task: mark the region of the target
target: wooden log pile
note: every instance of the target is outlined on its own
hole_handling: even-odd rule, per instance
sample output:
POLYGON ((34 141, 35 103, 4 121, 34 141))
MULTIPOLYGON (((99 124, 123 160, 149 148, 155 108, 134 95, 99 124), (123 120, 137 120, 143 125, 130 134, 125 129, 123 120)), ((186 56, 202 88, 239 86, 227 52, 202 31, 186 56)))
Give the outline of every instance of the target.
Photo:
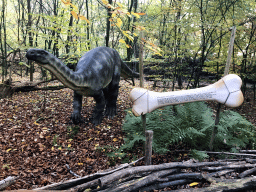
POLYGON ((0 84, 0 99, 3 98, 10 97, 12 96, 14 92, 26 92, 42 90, 57 90, 65 88, 66 87, 62 85, 56 86, 39 87, 39 85, 43 85, 41 84, 46 83, 56 80, 54 79, 50 79, 52 80, 33 82, 12 82, 9 80, 5 81, 3 84, 0 84))
MULTIPOLYGON (((227 159, 210 162, 199 162, 192 159, 184 162, 174 162, 157 165, 133 166, 143 158, 129 164, 123 164, 108 170, 95 173, 84 177, 80 177, 74 173, 68 168, 71 173, 78 178, 65 181, 34 189, 34 190, 41 191, 64 190, 72 192, 86 191, 97 192, 105 192, 109 191, 114 192, 121 192, 123 191, 128 192, 141 191, 139 192, 147 191, 160 190, 169 187, 179 186, 180 189, 175 191, 224 191, 243 191, 256 189, 256 178, 252 175, 256 173, 256 159, 251 158, 237 159, 227 159), (203 183, 208 187, 199 188, 195 185, 199 183, 203 183), (193 183, 196 187, 191 187, 193 183)), ((0 189, 2 189, 14 183, 16 178, 9 178, 4 181, 0 181, 0 189)))
MULTIPOLYGON (((37 189, 35 190, 66 190, 74 192, 83 191, 95 191, 105 192, 109 191, 114 192, 122 192, 147 191, 160 190, 167 187, 180 186, 187 187, 193 183, 208 183, 209 187, 199 189, 205 191, 224 191, 243 190, 256 189, 256 178, 251 175, 256 172, 256 159, 248 158, 244 159, 228 159, 209 162, 199 162, 192 159, 184 162, 174 162, 157 165, 138 166, 134 166, 136 162, 128 164, 123 164, 113 169, 100 172, 87 176, 59 183, 57 183, 37 189)), ((190 191, 195 189, 189 187, 190 191)), ((196 188, 197 192, 199 188, 196 188)))

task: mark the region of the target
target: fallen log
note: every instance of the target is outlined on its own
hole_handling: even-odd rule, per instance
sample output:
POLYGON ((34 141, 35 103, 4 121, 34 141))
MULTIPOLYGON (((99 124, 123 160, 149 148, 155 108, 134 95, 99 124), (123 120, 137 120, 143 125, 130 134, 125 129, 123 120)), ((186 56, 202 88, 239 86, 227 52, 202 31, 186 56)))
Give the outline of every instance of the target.
POLYGON ((169 181, 173 180, 188 179, 198 179, 200 180, 204 178, 202 174, 200 173, 182 173, 178 174, 172 175, 167 176, 167 177, 169 181))
POLYGON ((12 82, 9 80, 6 81, 2 84, 0 84, 0 98, 12 97, 10 96, 12 96, 14 92, 26 92, 42 90, 59 90, 65 88, 67 88, 66 87, 62 85, 56 86, 38 87, 40 85, 44 83, 47 83, 55 80, 57 79, 52 79, 50 80, 34 82, 12 82))
POLYGON ((11 185, 15 183, 18 177, 14 177, 10 176, 5 179, 0 181, 0 191, 11 185))
POLYGON ((243 178, 251 174, 256 172, 256 167, 253 168, 245 171, 241 173, 240 173, 238 177, 241 178, 243 178))
POLYGON ((223 170, 211 173, 205 174, 209 177, 219 177, 228 173, 234 172, 236 170, 232 169, 227 169, 223 170))
POLYGON ((179 185, 183 185, 188 184, 193 182, 193 180, 185 179, 179 179, 181 180, 169 181, 171 182, 160 183, 150 186, 145 187, 140 190, 143 191, 150 191, 162 189, 167 187, 179 185))
POLYGON ((256 159, 252 159, 246 158, 246 160, 245 158, 246 162, 251 163, 256 163, 256 159))
POLYGON ((141 166, 130 168, 116 172, 110 175, 99 178, 101 186, 102 188, 110 183, 114 182, 119 179, 126 177, 133 174, 138 174, 138 173, 154 171, 159 171, 168 169, 187 168, 195 168, 207 166, 217 166, 224 165, 222 166, 229 164, 228 162, 221 162, 218 161, 214 162, 210 162, 188 163, 180 162, 170 163, 166 163, 158 165, 141 166))
POLYGON ((79 178, 69 180, 64 182, 54 183, 53 184, 38 188, 34 189, 35 190, 64 190, 69 189, 73 191, 80 191, 80 189, 82 189, 88 186, 88 187, 92 186, 95 179, 98 181, 98 178, 103 176, 111 174, 115 172, 126 168, 136 164, 136 163, 144 158, 144 157, 141 158, 128 164, 129 163, 122 164, 113 168, 111 168, 107 170, 99 172, 89 175, 79 178), (88 184, 86 184, 86 183, 88 182, 92 182, 88 184))
POLYGON ((173 190, 173 192, 217 192, 215 191, 222 192, 227 192, 240 191, 255 190, 256 188, 256 178, 254 177, 248 177, 250 178, 238 179, 221 179, 221 181, 212 180, 210 186, 205 188, 201 188, 185 189, 173 190))
POLYGON ((69 189, 69 192, 81 192, 86 190, 84 189, 90 189, 90 188, 99 186, 99 184, 100 184, 98 179, 94 179, 94 180, 78 185, 69 189))
POLYGON ((167 170, 155 172, 145 177, 135 180, 130 181, 127 183, 122 183, 122 185, 116 186, 115 186, 112 188, 101 191, 103 192, 108 192, 106 191, 117 192, 129 192, 136 191, 140 188, 154 183, 159 179, 163 177, 171 174, 178 171, 175 169, 169 169, 171 170, 167 170))
MULTIPOLYGON (((39 188, 33 189, 36 190, 65 190, 73 187, 79 185, 83 184, 87 182, 94 181, 92 180, 99 178, 97 177, 108 175, 114 172, 125 168, 131 166, 128 164, 123 164, 113 169, 104 171, 105 172, 98 172, 94 174, 88 175, 80 178, 68 180, 68 181, 56 183, 46 186, 39 188)), ((76 191, 75 188, 74 191, 76 191)))
POLYGON ((241 150, 238 152, 245 153, 252 153, 256 154, 256 150, 241 150))
POLYGON ((251 154, 237 153, 223 152, 217 152, 205 151, 201 151, 204 152, 208 154, 224 155, 232 155, 237 156, 250 157, 254 157, 255 159, 256 155, 256 154, 254 155, 255 154, 251 154))
POLYGON ((202 170, 207 171, 219 171, 227 169, 241 169, 252 168, 256 167, 256 164, 252 164, 248 163, 242 164, 241 162, 241 165, 237 164, 230 164, 225 166, 213 167, 206 167, 202 168, 202 170))
MULTIPOLYGON (((256 177, 248 177, 251 179, 246 178, 238 179, 240 177, 244 177, 256 172, 256 164, 248 163, 249 158, 242 161, 237 161, 233 159, 230 161, 225 161, 221 160, 212 162, 197 162, 192 159, 185 162, 174 162, 157 165, 130 167, 135 163, 123 164, 117 167, 101 172, 96 173, 91 175, 59 183, 36 189, 34 190, 67 190, 70 192, 80 192, 84 191, 101 192, 105 192, 109 191, 113 192, 132 191, 149 191, 161 189, 178 185, 186 185, 190 183, 197 182, 204 184, 210 185, 210 187, 202 188, 196 188, 196 191, 240 191, 248 188, 256 188, 256 177), (197 172, 199 171, 205 171, 203 172, 197 172), (242 182, 245 185, 241 185, 242 182)), ((179 192, 184 190, 178 190, 179 192)))

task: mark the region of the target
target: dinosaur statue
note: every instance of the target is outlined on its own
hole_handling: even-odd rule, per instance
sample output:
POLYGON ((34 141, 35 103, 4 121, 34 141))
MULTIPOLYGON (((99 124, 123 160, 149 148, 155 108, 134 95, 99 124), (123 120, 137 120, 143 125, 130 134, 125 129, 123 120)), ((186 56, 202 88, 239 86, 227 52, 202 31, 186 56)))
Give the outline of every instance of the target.
POLYGON ((43 49, 29 49, 26 54, 27 59, 35 61, 41 66, 50 71, 55 75, 57 79, 63 83, 67 87, 74 90, 73 107, 73 112, 71 116, 71 121, 75 124, 81 123, 82 96, 88 96, 92 97, 96 100, 96 105, 94 109, 92 122, 96 125, 101 123, 103 116, 104 108, 105 110, 105 115, 112 119, 116 114, 116 104, 118 93, 120 77, 121 75, 125 78, 132 77, 139 77, 138 73, 132 71, 128 66, 124 64, 116 50, 106 47, 98 47, 87 52, 81 57, 77 64, 75 71, 71 70, 56 57, 43 49))

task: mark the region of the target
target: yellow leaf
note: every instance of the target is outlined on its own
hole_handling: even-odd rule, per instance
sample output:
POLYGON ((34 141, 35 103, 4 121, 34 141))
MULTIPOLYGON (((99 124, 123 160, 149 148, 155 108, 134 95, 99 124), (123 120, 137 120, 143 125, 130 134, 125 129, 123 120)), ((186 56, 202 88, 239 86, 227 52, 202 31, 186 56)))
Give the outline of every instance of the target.
POLYGON ((77 12, 78 10, 77 6, 76 6, 71 3, 70 2, 70 6, 72 6, 77 12))
POLYGON ((41 125, 39 124, 38 124, 35 120, 34 125, 41 125))
POLYGON ((119 140, 116 138, 114 138, 113 141, 116 142, 119 140))
POLYGON ((52 147, 51 150, 54 151, 54 147, 52 147))
POLYGON ((142 15, 146 15, 146 13, 137 13, 135 14, 142 15))
POLYGON ((103 4, 107 5, 109 2, 106 0, 102 0, 103 4))
POLYGON ((120 39, 119 42, 122 43, 126 44, 126 42, 122 39, 120 39))
POLYGON ((116 8, 111 5, 111 4, 107 4, 107 8, 111 9, 115 9, 116 8))
POLYGON ((116 15, 114 12, 111 16, 111 17, 115 17, 116 15))
POLYGON ((126 33, 130 33, 130 31, 122 31, 125 36, 132 41, 133 41, 134 38, 126 33))
POLYGON ((99 146, 99 144, 95 144, 95 147, 99 146))
POLYGON ((117 18, 117 21, 116 25, 120 28, 122 24, 122 20, 119 18, 117 18))
POLYGON ((139 36, 135 33, 133 33, 134 36, 139 36))
POLYGON ((195 186, 199 184, 198 182, 194 182, 190 184, 188 185, 190 186, 195 186))
POLYGON ((70 0, 64 1, 65 0, 60 0, 65 4, 69 4, 70 2, 70 0))
POLYGON ((58 150, 62 150, 62 147, 59 147, 58 150))
POLYGON ((68 144, 68 148, 72 147, 71 146, 71 144, 68 144))
POLYGON ((10 148, 6 150, 7 153, 11 150, 13 149, 10 148))
POLYGON ((79 17, 81 20, 85 20, 89 25, 90 23, 90 21, 85 17, 81 15, 79 15, 79 17))
POLYGON ((78 165, 83 165, 83 163, 78 163, 78 165))
POLYGON ((71 12, 71 13, 73 16, 74 17, 77 19, 78 19, 78 16, 76 12, 72 11, 71 12))
POLYGON ((140 18, 139 14, 132 12, 130 13, 138 18, 140 18))

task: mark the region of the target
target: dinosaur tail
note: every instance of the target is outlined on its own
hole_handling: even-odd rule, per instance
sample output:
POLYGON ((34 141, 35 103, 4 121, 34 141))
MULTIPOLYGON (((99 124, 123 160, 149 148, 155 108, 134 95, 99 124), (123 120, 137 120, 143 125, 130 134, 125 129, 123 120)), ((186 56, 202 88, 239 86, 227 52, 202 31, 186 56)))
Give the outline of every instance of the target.
POLYGON ((135 78, 133 77, 138 78, 140 76, 139 73, 136 72, 132 70, 122 61, 121 62, 121 76, 125 78, 125 79, 129 78, 133 78, 131 79, 135 78))

